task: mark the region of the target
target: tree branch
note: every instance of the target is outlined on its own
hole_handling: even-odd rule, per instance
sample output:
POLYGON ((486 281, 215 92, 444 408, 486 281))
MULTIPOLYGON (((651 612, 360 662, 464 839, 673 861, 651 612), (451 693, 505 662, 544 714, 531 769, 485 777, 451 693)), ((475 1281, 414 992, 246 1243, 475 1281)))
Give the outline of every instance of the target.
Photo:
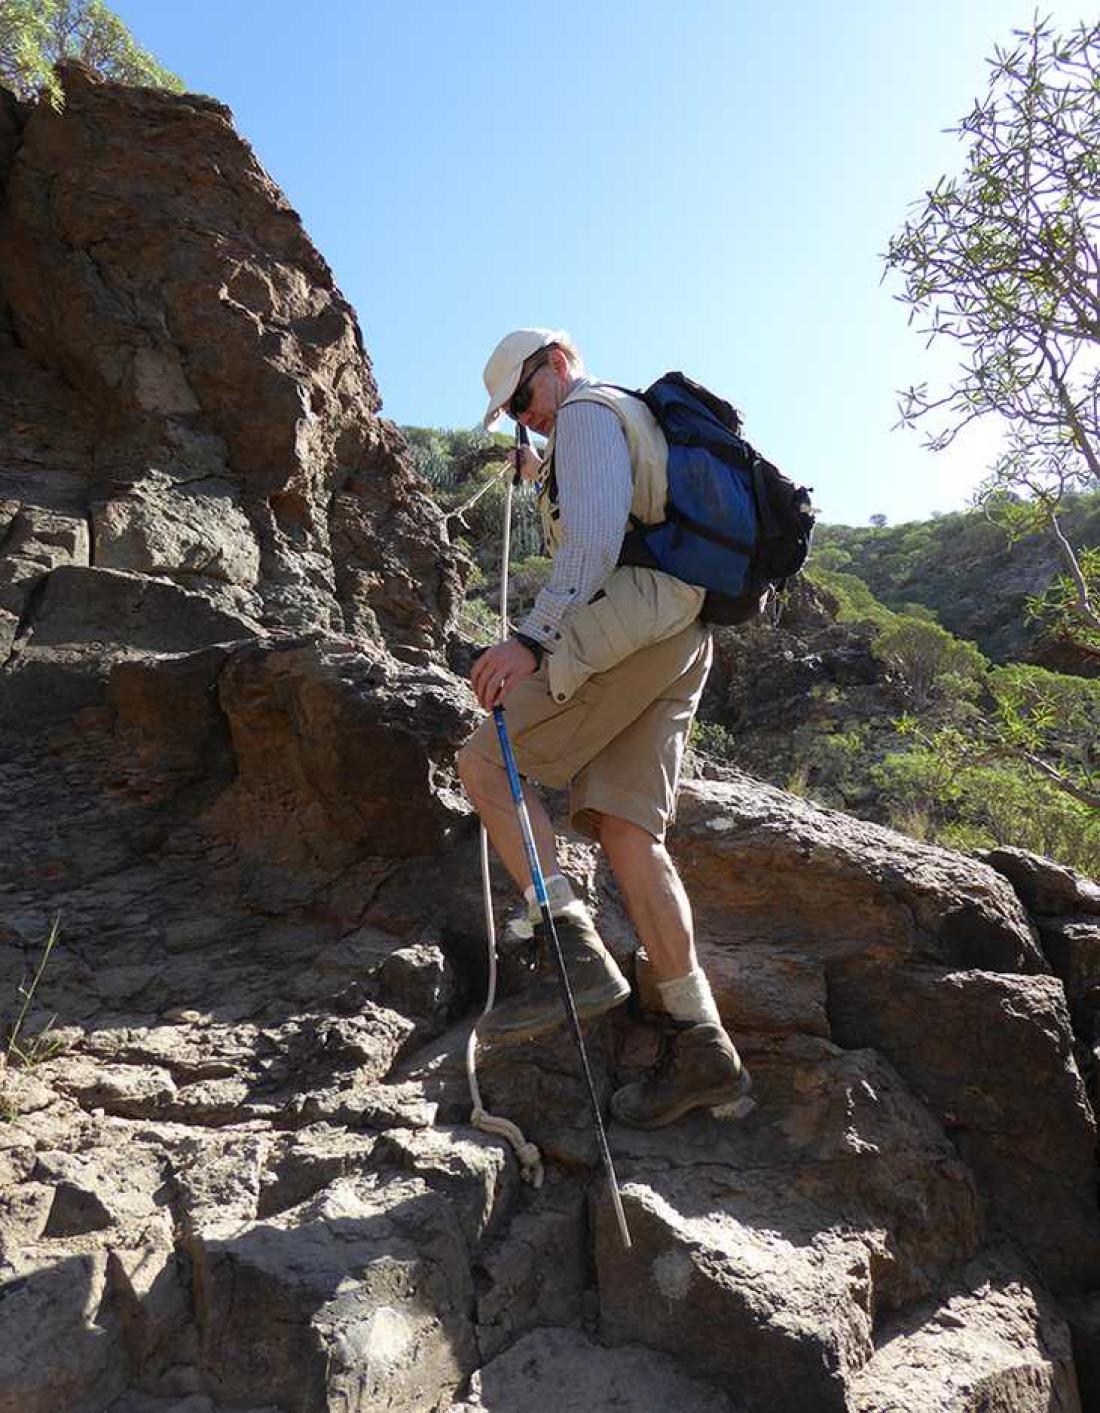
POLYGON ((1077 409, 1070 395, 1045 338, 1041 340, 1042 351, 1060 404, 1068 424, 1073 434, 1075 444, 1085 459, 1094 478, 1100 483, 1100 461, 1081 422, 1077 409))
POLYGON ((1061 790, 1080 802, 1100 812, 1100 795, 1078 785, 1071 779, 1063 775, 1055 768, 1038 756, 1025 751, 1021 756, 1027 763, 1042 774, 1061 790))

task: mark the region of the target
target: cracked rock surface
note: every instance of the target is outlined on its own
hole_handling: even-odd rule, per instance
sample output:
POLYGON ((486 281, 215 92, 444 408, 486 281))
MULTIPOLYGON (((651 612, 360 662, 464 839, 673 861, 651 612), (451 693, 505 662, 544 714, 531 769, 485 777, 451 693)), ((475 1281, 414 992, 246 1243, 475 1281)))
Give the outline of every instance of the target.
MULTIPOLYGON (((510 1144, 473 1127, 465 1055, 486 979, 476 824, 455 781, 453 754, 477 719, 473 697, 446 665, 461 581, 458 555, 381 408, 358 325, 293 212, 216 102, 102 83, 70 66, 63 113, 0 101, 0 1015, 7 1043, 56 918, 58 937, 0 1076, 0 1413, 522 1413, 673 1409, 691 1413, 1070 1413, 1100 1405, 1100 1244, 1095 1165, 1100 973, 1096 884, 1016 850, 969 859, 808 804, 731 770, 687 782, 672 843, 696 910, 700 956, 756 1083, 757 1109, 739 1124, 698 1113, 656 1134, 608 1127, 633 1244, 624 1250, 601 1174, 577 1058, 566 1033, 478 1054, 481 1099, 539 1147, 542 1186, 525 1182, 510 1144)), ((587 1031, 600 1099, 655 1061, 662 1039, 653 981, 612 880, 592 846, 569 837, 562 860, 635 983, 632 1002, 587 1031)), ((498 910, 511 900, 505 878, 493 875, 498 910)))

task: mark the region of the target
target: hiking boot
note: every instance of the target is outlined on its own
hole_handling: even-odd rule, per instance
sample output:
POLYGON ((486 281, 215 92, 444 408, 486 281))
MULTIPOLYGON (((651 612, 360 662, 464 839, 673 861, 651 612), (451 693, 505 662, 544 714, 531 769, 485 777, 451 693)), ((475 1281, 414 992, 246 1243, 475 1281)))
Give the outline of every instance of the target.
POLYGON ((509 997, 526 988, 541 965, 548 942, 540 918, 532 916, 531 910, 524 904, 506 919, 497 936, 497 996, 501 1005, 509 997))
MULTIPOLYGON (((630 994, 630 986, 600 938, 585 905, 576 900, 554 914, 553 919, 572 990, 579 1020, 590 1019, 622 1003, 630 994)), ((530 979, 520 994, 508 997, 478 1022, 478 1035, 488 1039, 506 1039, 530 1037, 568 1021, 552 944, 541 921, 532 926, 528 955, 532 963, 530 979)), ((514 929, 509 923, 503 943, 514 929)))
POLYGON ((756 1105, 750 1094, 752 1082, 730 1038, 721 1027, 711 1022, 678 1027, 665 1037, 663 1053, 654 1069, 642 1079, 622 1087, 611 1096, 611 1112, 617 1120, 639 1129, 656 1129, 670 1124, 695 1108, 708 1108, 717 1117, 743 1118, 756 1105))

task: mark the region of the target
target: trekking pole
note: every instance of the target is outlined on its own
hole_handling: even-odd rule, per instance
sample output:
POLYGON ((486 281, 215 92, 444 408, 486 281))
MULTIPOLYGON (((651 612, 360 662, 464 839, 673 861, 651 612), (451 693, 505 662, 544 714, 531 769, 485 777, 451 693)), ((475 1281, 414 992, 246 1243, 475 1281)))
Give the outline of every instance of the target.
POLYGON ((543 924, 550 938, 565 1007, 579 1054, 594 1118, 599 1150, 609 1185, 615 1212, 624 1247, 629 1250, 632 1244, 628 1228, 580 1025, 564 959, 551 911, 525 799, 507 731, 503 706, 495 706, 493 715, 534 889, 543 924))
POLYGON ((513 475, 513 486, 519 487, 521 481, 521 459, 523 449, 529 448, 530 442, 529 435, 525 426, 517 421, 516 426, 515 440, 516 462, 513 475))

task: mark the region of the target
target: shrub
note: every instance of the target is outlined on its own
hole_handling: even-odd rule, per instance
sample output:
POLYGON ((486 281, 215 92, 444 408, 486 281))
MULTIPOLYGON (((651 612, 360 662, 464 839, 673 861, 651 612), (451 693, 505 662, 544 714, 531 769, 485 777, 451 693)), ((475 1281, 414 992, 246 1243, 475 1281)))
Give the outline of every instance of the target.
POLYGON ((934 622, 909 615, 899 615, 881 628, 873 644, 874 653, 900 677, 914 706, 919 710, 927 709, 938 690, 941 694, 951 687, 955 695, 974 695, 989 664, 983 655, 972 643, 958 639, 934 622))

